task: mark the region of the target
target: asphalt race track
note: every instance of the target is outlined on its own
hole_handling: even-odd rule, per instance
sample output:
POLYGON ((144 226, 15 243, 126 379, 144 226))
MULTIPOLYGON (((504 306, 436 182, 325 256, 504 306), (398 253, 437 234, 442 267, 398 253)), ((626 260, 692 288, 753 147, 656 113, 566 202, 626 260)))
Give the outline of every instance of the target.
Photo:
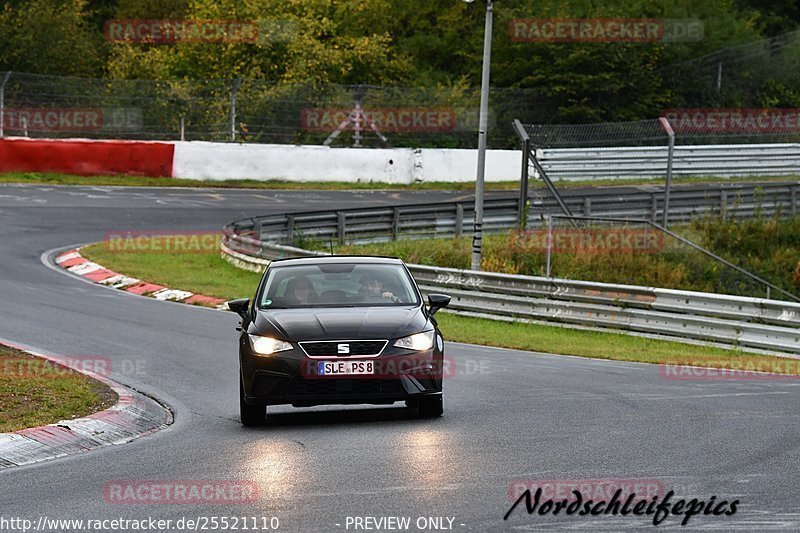
POLYGON ((0 513, 4 517, 180 519, 216 516, 278 517, 281 531, 356 531, 346 517, 411 516, 412 532, 418 517, 451 517, 454 531, 632 529, 653 527, 651 517, 528 516, 522 504, 506 522, 502 518, 510 506, 509 485, 515 480, 654 480, 683 498, 740 499, 735 516, 696 516, 682 529, 678 517, 668 517, 658 528, 715 531, 800 529, 797 489, 800 483, 800 380, 676 380, 663 378, 656 367, 451 344, 446 353, 456 364, 445 385, 445 416, 439 420, 416 420, 400 407, 271 408, 269 426, 245 430, 238 420, 235 314, 152 300, 95 286, 44 265, 40 258, 46 250, 101 240, 107 232, 130 230, 218 230, 227 222, 252 215, 330 207, 427 202, 469 196, 465 193, 421 192, 313 192, 29 186, 0 186, 0 337, 53 353, 109 356, 113 365, 112 378, 156 397, 174 410, 176 422, 172 427, 134 442, 27 467, 0 471, 0 513), (260 493, 257 503, 213 506, 200 504, 126 505, 106 503, 103 486, 114 480, 234 480, 255 482, 260 493))

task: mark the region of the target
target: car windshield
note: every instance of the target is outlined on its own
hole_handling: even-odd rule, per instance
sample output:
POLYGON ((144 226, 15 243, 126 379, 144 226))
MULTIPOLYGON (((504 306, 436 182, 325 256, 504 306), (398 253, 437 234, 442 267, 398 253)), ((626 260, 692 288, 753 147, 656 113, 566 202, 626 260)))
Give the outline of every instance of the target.
POLYGON ((328 307, 345 306, 397 306, 418 304, 418 297, 408 273, 400 264, 363 264, 327 263, 315 265, 278 266, 270 268, 261 295, 259 307, 264 309, 277 308, 328 307))

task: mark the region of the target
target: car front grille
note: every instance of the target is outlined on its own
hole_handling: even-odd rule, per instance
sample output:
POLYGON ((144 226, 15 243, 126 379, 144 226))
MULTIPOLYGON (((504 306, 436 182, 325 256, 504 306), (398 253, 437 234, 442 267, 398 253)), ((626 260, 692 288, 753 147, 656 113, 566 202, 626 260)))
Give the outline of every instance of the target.
POLYGON ((321 379, 304 379, 298 378, 291 383, 287 391, 287 397, 298 398, 308 397, 317 398, 339 398, 369 396, 384 396, 404 395, 406 391, 400 381, 395 379, 335 379, 331 378, 321 379))
POLYGON ((381 353, 388 342, 387 340, 358 340, 352 341, 343 340, 339 341, 312 341, 300 342, 301 346, 308 356, 313 357, 339 357, 358 356, 363 357, 372 356, 376 356, 381 353), (345 345, 347 350, 343 351, 345 345))

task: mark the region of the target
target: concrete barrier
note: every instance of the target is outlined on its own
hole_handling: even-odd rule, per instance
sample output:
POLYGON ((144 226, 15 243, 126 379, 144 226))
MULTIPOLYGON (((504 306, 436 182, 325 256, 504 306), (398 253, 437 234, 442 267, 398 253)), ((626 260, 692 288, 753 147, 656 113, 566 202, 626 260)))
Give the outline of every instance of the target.
MULTIPOLYGON (((378 182, 400 184, 427 182, 475 182, 478 150, 469 149, 405 148, 334 148, 316 145, 245 144, 204 142, 99 141, 82 139, 61 140, 14 138, 0 140, 0 171, 60 172, 87 175, 127 174, 216 181, 233 179, 276 180, 299 182, 378 182)), ((800 173, 800 144, 763 145, 677 146, 674 171, 678 175, 711 175, 726 178, 748 175, 774 176, 800 173)), ((541 150, 537 152, 545 169, 559 179, 657 178, 663 176, 666 169, 666 150, 661 147, 620 147, 597 149, 565 149, 541 150)), ((521 171, 521 152, 516 150, 488 150, 486 166, 486 181, 517 181, 521 171)))
MULTIPOLYGON (((475 181, 478 151, 466 149, 356 148, 333 148, 324 146, 241 144, 201 142, 176 142, 173 177, 202 180, 248 179, 263 180, 367 182, 379 182, 404 184, 435 181, 462 182, 475 181)), ((513 150, 492 150, 487 153, 487 181, 519 180, 521 153, 513 150)))
POLYGON ((55 172, 90 176, 95 175, 114 175, 121 174, 157 177, 164 176, 171 177, 174 147, 172 143, 136 141, 57 140, 17 138, 0 139, 0 172, 55 172))

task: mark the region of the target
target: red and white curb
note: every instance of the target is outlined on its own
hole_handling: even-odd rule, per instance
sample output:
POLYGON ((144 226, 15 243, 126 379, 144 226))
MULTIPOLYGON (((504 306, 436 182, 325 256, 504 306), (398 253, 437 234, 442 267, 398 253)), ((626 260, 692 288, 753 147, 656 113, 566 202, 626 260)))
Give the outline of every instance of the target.
MULTIPOLYGON (((74 369, 91 378, 106 384, 118 395, 118 401, 114 406, 81 418, 60 421, 53 424, 20 430, 12 433, 0 433, 0 469, 36 463, 88 451, 104 446, 123 444, 163 429, 173 423, 173 415, 168 409, 152 399, 96 373, 82 369, 74 369)), ((2 343, 67 368, 72 368, 61 359, 26 349, 7 342, 2 343)))
POLYGON ((177 289, 173 289, 117 273, 85 258, 80 253, 78 248, 59 253, 55 258, 56 265, 95 283, 104 285, 134 294, 148 296, 163 301, 174 301, 193 305, 197 305, 224 310, 228 310, 226 300, 177 289))

